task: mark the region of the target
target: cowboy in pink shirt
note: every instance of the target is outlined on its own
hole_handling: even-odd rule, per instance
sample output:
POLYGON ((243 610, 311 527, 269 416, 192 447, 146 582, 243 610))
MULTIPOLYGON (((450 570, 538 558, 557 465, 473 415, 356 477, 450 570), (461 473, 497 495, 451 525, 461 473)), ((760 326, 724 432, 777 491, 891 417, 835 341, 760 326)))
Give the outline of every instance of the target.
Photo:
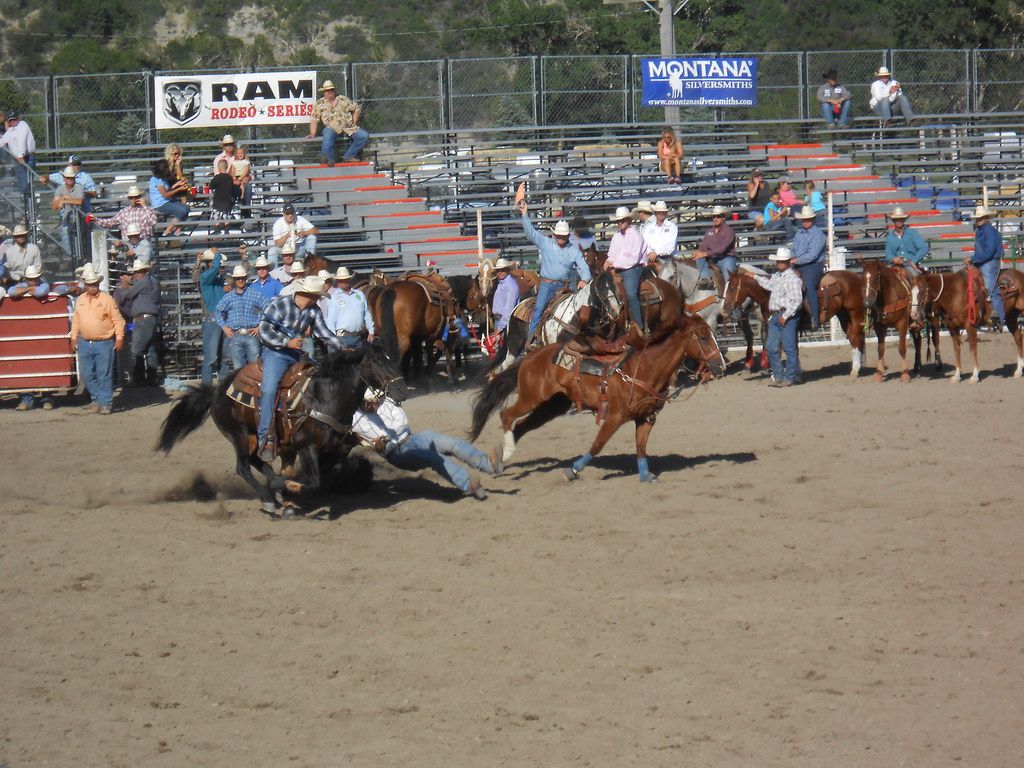
POLYGON ((627 207, 619 207, 610 219, 618 224, 618 230, 611 239, 605 264, 605 270, 618 272, 623 284, 631 318, 640 328, 644 326, 639 297, 639 292, 643 268, 647 262, 650 249, 644 237, 638 229, 632 226, 632 214, 627 207))

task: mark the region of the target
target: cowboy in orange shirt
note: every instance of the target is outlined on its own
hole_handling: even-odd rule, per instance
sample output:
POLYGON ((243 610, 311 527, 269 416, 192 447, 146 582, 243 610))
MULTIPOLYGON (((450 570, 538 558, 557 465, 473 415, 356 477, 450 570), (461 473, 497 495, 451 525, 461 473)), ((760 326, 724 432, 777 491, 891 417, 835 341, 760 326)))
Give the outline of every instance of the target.
POLYGON ((112 409, 114 352, 121 350, 124 342, 125 322, 113 298, 99 289, 102 277, 96 273, 92 265, 87 265, 80 278, 85 287, 84 293, 77 299, 73 315, 70 342, 73 350, 77 352, 80 370, 91 399, 85 410, 91 413, 110 414, 112 409))

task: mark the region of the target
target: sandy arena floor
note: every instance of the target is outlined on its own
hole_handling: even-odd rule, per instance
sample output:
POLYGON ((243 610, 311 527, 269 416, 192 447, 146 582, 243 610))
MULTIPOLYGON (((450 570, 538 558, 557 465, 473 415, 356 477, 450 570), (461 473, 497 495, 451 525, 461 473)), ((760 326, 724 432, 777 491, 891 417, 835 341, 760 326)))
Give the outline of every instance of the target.
MULTIPOLYGON (((1013 343, 1005 334, 980 346, 986 378, 978 386, 925 378, 908 385, 847 380, 848 349, 806 350, 807 385, 778 391, 735 374, 664 410, 649 446, 661 483, 645 487, 636 481, 631 430, 622 430, 576 485, 564 484, 560 469, 587 447, 596 429, 590 415, 564 418, 525 439, 504 478, 486 480, 488 502, 461 499, 430 475, 405 476, 378 462, 375 492, 332 501, 333 520, 276 522, 261 515, 233 472, 227 444, 209 423, 166 458, 150 452, 168 404, 134 401, 111 417, 88 416, 70 407, 24 414, 0 407, 4 470, 0 485, 0 692, 0 765, 21 766, 446 766, 1008 766, 1024 763, 1023 479, 1024 381, 1008 379, 1013 343)), ((415 427, 463 433, 468 424, 467 393, 418 396, 407 404, 415 427)), ((484 442, 499 439, 493 421, 484 442)))

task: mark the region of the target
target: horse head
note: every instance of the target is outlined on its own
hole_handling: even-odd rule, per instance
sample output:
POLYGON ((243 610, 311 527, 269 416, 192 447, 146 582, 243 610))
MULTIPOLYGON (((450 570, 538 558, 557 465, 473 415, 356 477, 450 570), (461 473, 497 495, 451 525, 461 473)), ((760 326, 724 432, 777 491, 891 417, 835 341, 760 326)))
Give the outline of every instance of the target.
POLYGON ((927 274, 920 274, 913 281, 911 292, 911 319, 914 321, 921 321, 926 309, 930 304, 932 300, 930 282, 927 274))
POLYGON ((589 323, 597 335, 606 336, 621 315, 623 306, 619 298, 613 276, 608 271, 601 271, 590 283, 589 305, 592 310, 589 323))
POLYGON ((864 305, 866 309, 876 305, 881 287, 881 264, 877 261, 865 261, 863 271, 863 287, 864 305))
POLYGON ((477 274, 477 281, 480 291, 483 296, 489 296, 493 284, 495 273, 494 264, 494 260, 487 258, 480 259, 477 274))
POLYGON ((399 403, 405 400, 408 396, 408 390, 397 364, 388 357, 380 343, 375 342, 371 344, 365 344, 360 347, 363 356, 360 364, 359 371, 361 381, 366 387, 384 392, 386 396, 399 403))
POLYGON ((677 286, 682 294, 684 299, 693 295, 700 277, 700 271, 691 259, 669 257, 664 259, 659 259, 658 276, 662 279, 671 282, 677 286))
POLYGON ((688 332, 685 337, 685 350, 686 356, 698 360, 699 364, 697 374, 702 381, 707 381, 724 375, 726 367, 724 358, 718 346, 714 333, 706 320, 698 315, 691 315, 684 317, 688 327, 688 332))
POLYGON ((725 290, 725 296, 723 306, 723 314, 730 315, 736 310, 742 308, 751 299, 746 281, 752 279, 746 273, 741 270, 736 270, 731 274, 725 290))

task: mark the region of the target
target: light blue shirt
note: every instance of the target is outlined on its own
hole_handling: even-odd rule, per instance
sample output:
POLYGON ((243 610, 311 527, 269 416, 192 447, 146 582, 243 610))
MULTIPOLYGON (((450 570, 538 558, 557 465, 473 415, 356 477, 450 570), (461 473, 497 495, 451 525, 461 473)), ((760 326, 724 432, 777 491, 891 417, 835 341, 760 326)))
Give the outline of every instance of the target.
POLYGON ((151 206, 156 210, 174 198, 164 198, 162 194, 159 192, 158 187, 162 186, 169 190, 167 183, 163 180, 157 177, 153 176, 149 181, 148 187, 151 206))
POLYGON ((918 265, 928 254, 928 245, 920 235, 913 229, 906 227, 901 238, 894 230, 888 233, 886 239, 886 252, 885 261, 890 265, 897 256, 908 260, 918 265))
POLYGON ((802 266, 817 263, 823 260, 827 245, 827 239, 823 230, 816 226, 812 226, 808 229, 799 228, 794 237, 791 249, 793 258, 793 265, 802 266))
POLYGON ((570 270, 574 265, 580 279, 588 282, 591 278, 591 273, 578 247, 568 242, 565 247, 559 247, 553 238, 541 235, 532 224, 528 215, 524 214, 522 218, 523 229, 526 236, 538 249, 540 258, 540 276, 545 279, 555 281, 568 281, 570 277, 570 270))
POLYGON ((334 288, 330 292, 325 321, 329 329, 334 333, 357 334, 362 333, 364 329, 372 336, 375 330, 372 316, 365 295, 360 290, 351 290, 347 293, 338 288, 334 288))
POLYGON ((826 210, 826 206, 823 200, 822 193, 816 190, 810 193, 810 206, 815 213, 826 210))

